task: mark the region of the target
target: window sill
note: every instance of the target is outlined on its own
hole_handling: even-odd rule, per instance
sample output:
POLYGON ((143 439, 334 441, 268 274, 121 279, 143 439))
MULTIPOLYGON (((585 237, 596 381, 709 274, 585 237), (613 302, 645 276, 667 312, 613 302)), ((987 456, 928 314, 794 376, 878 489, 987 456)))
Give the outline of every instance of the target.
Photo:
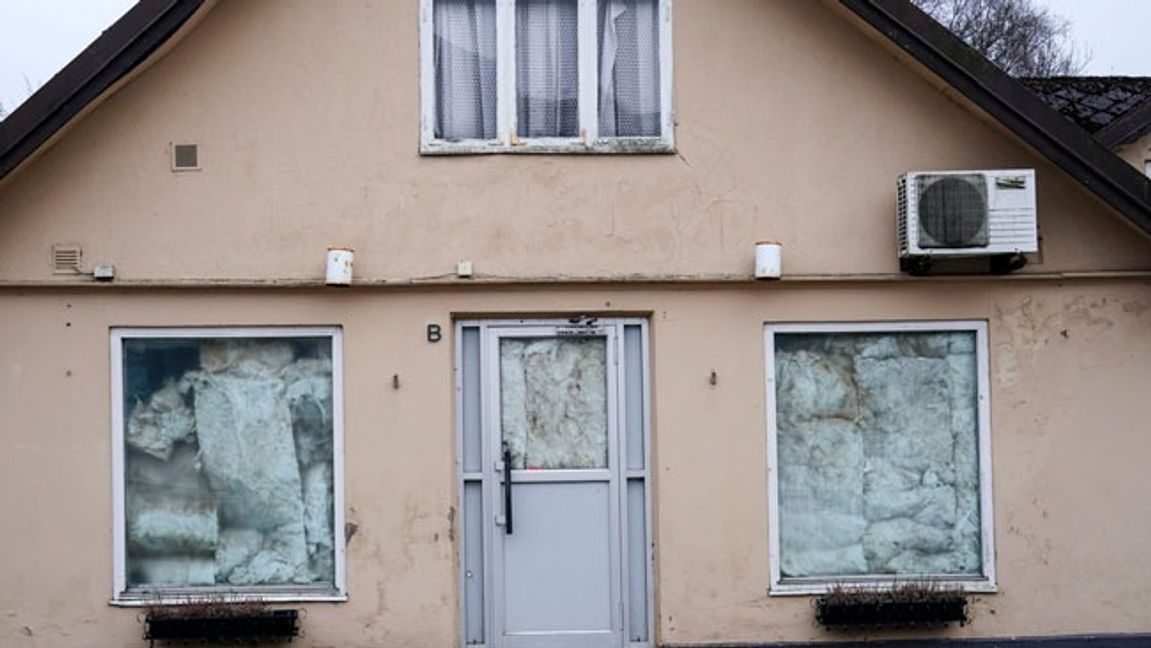
POLYGON ((501 143, 478 141, 457 142, 435 141, 421 143, 420 154, 426 156, 483 155, 491 154, 584 155, 590 154, 617 155, 675 154, 677 152, 673 140, 660 138, 604 139, 587 145, 577 141, 555 141, 523 142, 512 145, 501 143))
MULTIPOLYGON (((830 589, 836 586, 874 586, 878 588, 886 588, 894 584, 918 580, 914 575, 896 578, 889 577, 828 580, 797 580, 772 584, 768 591, 769 596, 777 597, 792 596, 810 596, 827 594, 830 589)), ((929 579, 932 583, 944 588, 956 588, 967 594, 998 594, 998 588, 995 582, 985 579, 929 579)))
POLYGON ((315 602, 340 603, 349 601, 346 593, 340 593, 330 590, 319 590, 312 592, 298 591, 292 592, 286 591, 262 592, 258 590, 206 590, 182 590, 163 592, 131 592, 121 593, 109 601, 109 605, 117 607, 143 607, 161 605, 178 605, 195 603, 206 598, 218 599, 222 602, 241 602, 257 600, 262 603, 311 603, 315 602))

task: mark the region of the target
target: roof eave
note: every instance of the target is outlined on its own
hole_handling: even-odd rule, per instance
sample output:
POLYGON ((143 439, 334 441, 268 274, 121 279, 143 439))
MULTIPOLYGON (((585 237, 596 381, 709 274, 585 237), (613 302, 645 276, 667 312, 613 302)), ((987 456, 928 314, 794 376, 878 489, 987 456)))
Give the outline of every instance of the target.
POLYGON ((1099 197, 1145 235, 1151 236, 1151 182, 1087 132, 1064 118, 1019 82, 1002 71, 907 0, 837 0, 846 8, 955 89, 1099 197))

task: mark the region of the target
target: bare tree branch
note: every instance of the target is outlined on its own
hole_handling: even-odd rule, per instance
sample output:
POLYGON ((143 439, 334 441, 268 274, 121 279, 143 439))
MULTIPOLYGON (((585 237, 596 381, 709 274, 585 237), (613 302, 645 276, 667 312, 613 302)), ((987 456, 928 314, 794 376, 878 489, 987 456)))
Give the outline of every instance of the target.
POLYGON ((1075 48, 1071 38, 1071 26, 1069 21, 1030 0, 914 0, 915 4, 1006 72, 1014 76, 1035 77, 1078 75, 1090 60, 1090 53, 1075 48))
POLYGON ((25 98, 29 97, 35 93, 42 84, 41 82, 34 82, 26 75, 28 74, 20 73, 24 84, 25 98))

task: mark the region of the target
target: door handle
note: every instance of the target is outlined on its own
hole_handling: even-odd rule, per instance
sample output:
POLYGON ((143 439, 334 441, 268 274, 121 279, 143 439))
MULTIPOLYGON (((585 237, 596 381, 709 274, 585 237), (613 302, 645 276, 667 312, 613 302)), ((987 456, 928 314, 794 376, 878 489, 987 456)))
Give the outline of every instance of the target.
POLYGON ((505 527, 505 534, 510 536, 513 532, 513 510, 512 487, 512 464, 510 447, 505 441, 503 444, 503 475, 505 527))

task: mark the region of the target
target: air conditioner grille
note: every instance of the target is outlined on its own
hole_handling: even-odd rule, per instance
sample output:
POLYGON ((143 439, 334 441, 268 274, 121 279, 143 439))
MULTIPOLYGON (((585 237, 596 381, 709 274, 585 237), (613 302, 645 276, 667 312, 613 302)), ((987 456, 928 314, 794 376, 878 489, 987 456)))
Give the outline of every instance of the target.
POLYGON ((984 176, 980 174, 963 174, 965 175, 931 176, 918 176, 918 217, 920 229, 919 245, 923 248, 984 247, 989 244, 987 191, 984 176))
POLYGON ((901 256, 907 254, 908 241, 907 230, 908 226, 907 217, 908 198, 907 193, 907 181, 906 176, 900 176, 897 181, 897 223, 896 223, 900 254, 901 256))

